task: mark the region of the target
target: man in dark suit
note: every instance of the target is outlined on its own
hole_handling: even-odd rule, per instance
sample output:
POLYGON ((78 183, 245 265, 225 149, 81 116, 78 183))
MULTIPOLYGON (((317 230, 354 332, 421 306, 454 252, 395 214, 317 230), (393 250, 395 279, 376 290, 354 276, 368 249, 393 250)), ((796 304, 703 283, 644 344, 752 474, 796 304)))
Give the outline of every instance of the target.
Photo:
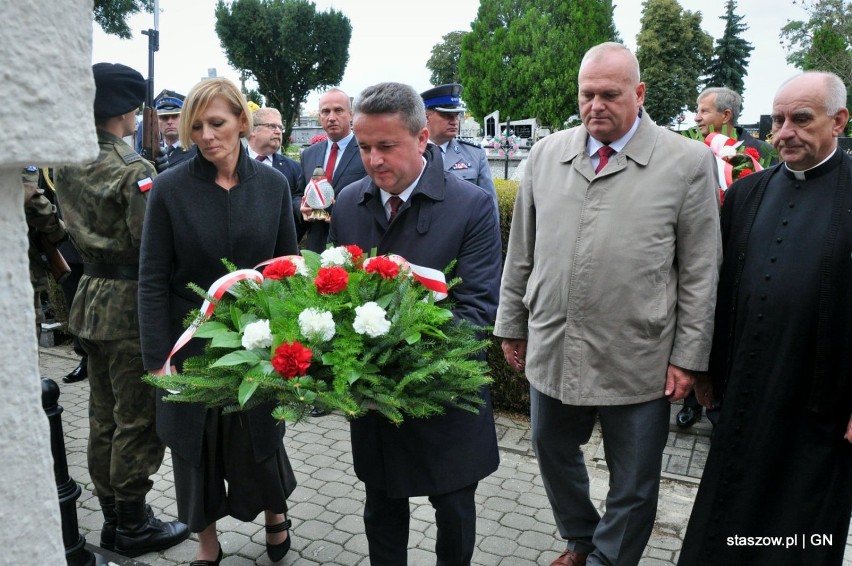
MULTIPOLYGON (((337 245, 356 244, 366 251, 376 247, 379 254, 395 253, 415 264, 442 270, 455 259, 454 267, 448 278, 460 277, 461 283, 451 289, 454 315, 478 325, 491 325, 496 312, 501 265, 501 237, 488 194, 483 189, 444 172, 440 151, 429 143, 423 101, 412 87, 396 83, 382 83, 363 90, 355 105, 354 124, 363 163, 370 176, 345 188, 338 196, 330 226, 329 240, 337 245)), ((497 469, 499 459, 489 390, 481 391, 486 402, 477 415, 460 409, 448 409, 445 415, 426 419, 408 419, 399 428, 374 412, 350 422, 354 470, 366 487, 364 521, 372 566, 406 564, 410 516, 409 497, 427 496, 435 509, 437 565, 469 565, 475 545, 476 513, 474 495, 479 481, 497 469)))
POLYGON ((157 171, 161 172, 193 157, 196 152, 196 147, 186 148, 182 147, 179 138, 180 114, 185 96, 178 93, 164 89, 155 100, 155 107, 157 111, 159 128, 163 141, 162 152, 156 163, 157 171))
MULTIPOLYGON (((351 129, 352 111, 349 97, 342 90, 334 88, 329 90, 320 97, 319 110, 320 122, 328 137, 327 141, 315 144, 305 149, 301 158, 302 173, 306 180, 312 177, 314 170, 318 167, 322 168, 328 180, 334 188, 336 197, 346 185, 364 178, 367 174, 358 152, 358 144, 351 129)), ((319 253, 326 249, 329 229, 327 221, 307 221, 311 209, 304 203, 304 184, 301 190, 293 192, 294 208, 301 228, 306 233, 303 248, 319 253)), ((327 209, 331 214, 334 205, 327 209)))
MULTIPOLYGON (((253 112, 253 125, 252 130, 247 139, 247 151, 249 156, 281 172, 288 180, 291 196, 297 192, 304 192, 305 180, 298 162, 279 153, 282 143, 283 125, 280 113, 276 108, 264 107, 253 112)), ((296 216, 295 220, 297 227, 300 219, 296 216)))

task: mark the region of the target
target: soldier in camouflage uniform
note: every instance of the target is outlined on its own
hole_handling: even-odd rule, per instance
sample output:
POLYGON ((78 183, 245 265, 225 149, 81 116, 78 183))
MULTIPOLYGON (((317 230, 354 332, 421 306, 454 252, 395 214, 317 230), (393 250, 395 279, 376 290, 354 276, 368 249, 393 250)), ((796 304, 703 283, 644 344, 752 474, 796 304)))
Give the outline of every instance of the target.
POLYGON ((29 250, 29 264, 31 280, 33 286, 37 336, 40 336, 41 324, 44 320, 44 314, 41 298, 42 293, 48 290, 49 281, 48 277, 49 271, 46 259, 40 247, 40 241, 52 246, 56 246, 60 242, 66 238, 65 225, 57 216, 55 207, 38 186, 38 174, 36 166, 30 166, 23 169, 23 181, 25 216, 28 228, 29 250))
POLYGON ((187 526, 176 521, 166 523, 156 520, 144 500, 153 483, 149 478, 160 468, 165 450, 155 431, 155 389, 142 382, 143 368, 139 338, 137 303, 139 249, 147 198, 155 169, 120 138, 132 134, 135 124, 135 111, 145 96, 145 81, 138 72, 121 64, 98 63, 92 67, 96 86, 94 109, 100 153, 95 161, 83 167, 64 167, 57 170, 55 181, 57 195, 69 235, 84 260, 84 269, 69 316, 69 329, 78 336, 87 355, 90 386, 90 432, 88 450, 89 471, 105 517, 100 546, 130 557, 171 547, 189 536, 187 526))

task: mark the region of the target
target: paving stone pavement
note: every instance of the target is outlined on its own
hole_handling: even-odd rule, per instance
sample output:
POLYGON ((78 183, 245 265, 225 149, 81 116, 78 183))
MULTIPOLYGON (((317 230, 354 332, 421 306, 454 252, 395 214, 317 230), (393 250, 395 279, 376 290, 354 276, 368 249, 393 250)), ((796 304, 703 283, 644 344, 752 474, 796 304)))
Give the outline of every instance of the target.
MULTIPOLYGON (((293 521, 293 546, 284 560, 275 564, 369 566, 362 516, 363 486, 353 472, 348 425, 342 416, 333 414, 288 426, 285 444, 299 484, 289 500, 289 516, 293 521)), ((522 418, 499 414, 496 419, 501 458, 499 469, 479 484, 476 496, 478 506, 477 545, 472 564, 476 566, 548 566, 565 547, 557 533, 530 442, 529 423, 522 418)), ((640 566, 675 565, 709 446, 710 424, 704 419, 685 432, 673 427, 664 454, 664 468, 656 522, 640 566)), ((77 503, 79 528, 89 544, 97 546, 103 520, 87 469, 86 452, 88 433, 88 381, 65 385, 60 378, 76 366, 78 359, 69 346, 40 347, 40 375, 56 380, 61 390, 62 421, 70 476, 82 486, 82 494, 77 503)), ((221 566, 273 565, 266 555, 262 513, 254 522, 246 523, 227 518, 217 524, 225 556, 221 566)), ((413 498, 412 505, 409 566, 433 566, 435 537, 434 514, 427 498, 413 498)), ((165 520, 177 518, 170 455, 167 449, 165 461, 154 479, 154 485, 148 499, 158 517, 165 520)), ((602 512, 609 482, 598 428, 584 449, 589 471, 592 498, 602 512)), ((122 566, 170 566, 192 562, 198 540, 194 537, 166 551, 139 556, 136 560, 114 560, 122 566)), ((852 534, 849 535, 844 566, 852 566, 852 534)))

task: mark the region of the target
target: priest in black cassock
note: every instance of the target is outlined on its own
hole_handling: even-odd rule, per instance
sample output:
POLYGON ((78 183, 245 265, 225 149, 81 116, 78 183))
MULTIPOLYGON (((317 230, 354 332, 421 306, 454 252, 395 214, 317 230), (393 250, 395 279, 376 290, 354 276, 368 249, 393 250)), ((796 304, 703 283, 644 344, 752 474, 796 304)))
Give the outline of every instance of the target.
POLYGON ((739 180, 726 192, 721 219, 724 245, 710 371, 713 382, 697 386, 701 403, 708 407, 714 394, 722 398, 722 409, 679 559, 680 566, 719 565, 842 565, 852 506, 852 249, 852 159, 838 148, 837 139, 849 121, 844 83, 834 74, 810 72, 792 78, 780 87, 773 102, 773 143, 784 163, 739 180))

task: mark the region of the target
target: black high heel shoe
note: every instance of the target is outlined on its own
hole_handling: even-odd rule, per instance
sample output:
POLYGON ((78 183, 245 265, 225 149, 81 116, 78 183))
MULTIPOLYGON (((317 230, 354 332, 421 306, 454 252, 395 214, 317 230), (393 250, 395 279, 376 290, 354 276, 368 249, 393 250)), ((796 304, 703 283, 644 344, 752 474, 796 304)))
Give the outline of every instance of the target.
POLYGON ((290 549, 291 543, 291 537, 289 531, 292 524, 290 519, 287 519, 275 525, 265 525, 266 534, 274 534, 286 531, 288 534, 287 538, 281 543, 275 544, 266 543, 266 547, 268 556, 272 562, 277 562, 283 559, 290 549))
POLYGON ((223 558, 223 550, 220 543, 217 557, 215 561, 201 560, 196 560, 191 562, 188 566, 218 566, 223 558))

